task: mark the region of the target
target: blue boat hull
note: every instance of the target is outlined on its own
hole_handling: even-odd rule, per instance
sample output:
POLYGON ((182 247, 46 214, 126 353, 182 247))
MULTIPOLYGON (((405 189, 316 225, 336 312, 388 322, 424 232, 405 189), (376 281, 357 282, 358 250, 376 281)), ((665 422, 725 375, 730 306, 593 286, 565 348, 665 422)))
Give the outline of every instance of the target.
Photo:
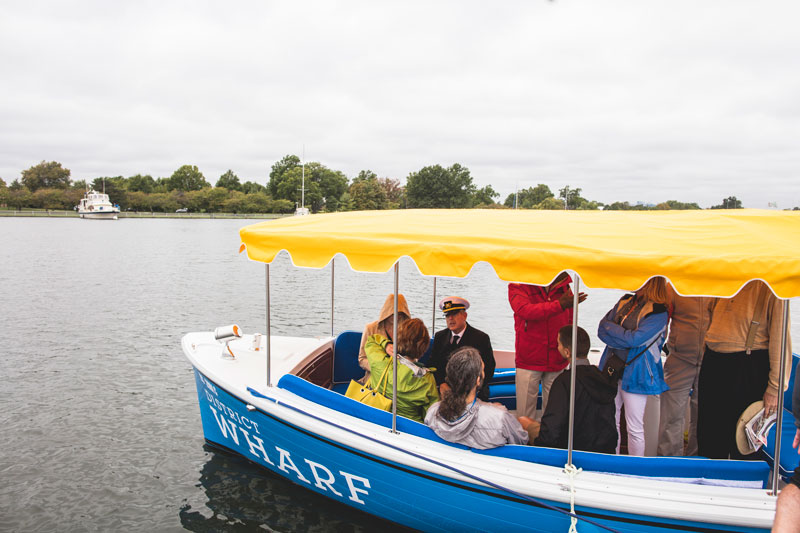
MULTIPOLYGON (((426 531, 568 531, 569 516, 518 497, 483 486, 443 477, 355 450, 327 439, 260 410, 249 411, 243 401, 231 395, 195 369, 195 376, 205 439, 213 444, 226 448, 302 486, 357 509, 405 526, 426 531)), ((578 507, 578 514, 619 531, 641 532, 688 531, 764 531, 768 530, 679 521, 578 507)), ((596 526, 582 521, 577 525, 580 532, 603 531, 596 526)), ((547 505, 569 510, 562 502, 543 501, 547 505)))

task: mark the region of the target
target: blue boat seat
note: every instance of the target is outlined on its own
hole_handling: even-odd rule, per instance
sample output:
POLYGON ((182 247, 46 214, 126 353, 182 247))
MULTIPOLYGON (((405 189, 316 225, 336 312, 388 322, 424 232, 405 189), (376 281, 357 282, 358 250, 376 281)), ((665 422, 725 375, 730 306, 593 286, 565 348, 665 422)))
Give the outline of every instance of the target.
POLYGON ((333 359, 333 386, 343 384, 345 391, 351 379, 358 379, 364 376, 364 370, 358 365, 358 356, 362 333, 356 331, 348 330, 340 333, 336 338, 334 342, 333 359))
POLYGON ((515 383, 516 368, 496 368, 492 379, 490 384, 511 383, 515 383))
MULTIPOLYGON (((766 487, 770 467, 763 461, 714 460, 702 458, 676 457, 641 457, 621 456, 575 451, 572 459, 576 466, 585 470, 635 476, 649 477, 694 483, 758 487, 766 487)), ((313 384, 293 375, 287 374, 280 379, 277 386, 308 400, 345 414, 386 427, 391 427, 391 413, 365 405, 332 391, 313 384)), ((490 450, 471 450, 477 453, 526 461, 563 468, 567 458, 567 450, 528 446, 508 445, 490 450)), ((440 438, 429 428, 423 424, 398 416, 396 425, 399 431, 461 449, 469 449, 463 445, 450 443, 440 438)), ((253 395, 262 396, 256 391, 249 389, 253 395)))
MULTIPOLYGON (((341 394, 345 394, 351 379, 359 380, 364 374, 364 370, 358 365, 358 357, 362 332, 348 330, 340 333, 334 341, 333 358, 333 376, 331 390, 341 394)), ((501 403, 511 410, 516 409, 515 380, 516 368, 501 368, 495 370, 494 376, 490 384, 490 401, 501 403)), ((423 364, 429 359, 433 344, 433 339, 431 339, 428 349, 420 359, 423 364)), ((541 389, 540 391, 539 405, 541 405, 541 389)))
MULTIPOLYGON (((800 464, 800 454, 792 446, 797 429, 792 411, 792 397, 796 373, 800 356, 793 353, 789 385, 784 394, 784 404, 782 425, 780 429, 781 447, 779 465, 780 476, 788 481, 794 471, 800 464)), ((776 438, 776 427, 773 427, 768 436, 768 442, 760 451, 770 465, 774 465, 776 438)))

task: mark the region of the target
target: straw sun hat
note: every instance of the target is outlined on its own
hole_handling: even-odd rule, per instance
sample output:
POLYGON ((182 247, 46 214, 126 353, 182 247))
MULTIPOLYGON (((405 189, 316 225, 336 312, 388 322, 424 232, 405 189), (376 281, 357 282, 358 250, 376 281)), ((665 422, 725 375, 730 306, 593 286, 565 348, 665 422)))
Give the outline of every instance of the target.
POLYGON ((763 401, 759 400, 751 404, 743 411, 738 420, 736 427, 736 442, 739 452, 745 455, 755 453, 750 450, 749 442, 745 430, 746 425, 759 411, 763 409, 763 401))

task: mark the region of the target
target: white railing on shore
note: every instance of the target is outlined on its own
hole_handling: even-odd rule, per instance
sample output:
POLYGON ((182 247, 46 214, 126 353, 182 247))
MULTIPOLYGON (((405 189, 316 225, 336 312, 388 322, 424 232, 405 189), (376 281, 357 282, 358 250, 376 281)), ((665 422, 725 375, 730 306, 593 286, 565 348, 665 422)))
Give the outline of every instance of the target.
MULTIPOLYGON (((290 215, 271 213, 178 213, 156 212, 143 212, 125 211, 118 214, 119 218, 156 218, 195 219, 264 219, 279 218, 290 215)), ((16 210, 0 209, 0 217, 45 217, 78 218, 79 216, 77 212, 73 210, 46 210, 28 209, 16 210)))

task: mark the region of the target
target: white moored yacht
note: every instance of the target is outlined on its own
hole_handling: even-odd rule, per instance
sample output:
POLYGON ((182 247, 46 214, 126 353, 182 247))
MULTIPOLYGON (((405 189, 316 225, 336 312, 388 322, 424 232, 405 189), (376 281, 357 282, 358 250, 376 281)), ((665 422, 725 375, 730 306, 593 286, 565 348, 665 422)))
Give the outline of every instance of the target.
POLYGON ((107 194, 98 192, 92 189, 86 192, 83 198, 76 207, 80 217, 90 219, 106 219, 117 220, 120 211, 118 206, 111 203, 107 194))

